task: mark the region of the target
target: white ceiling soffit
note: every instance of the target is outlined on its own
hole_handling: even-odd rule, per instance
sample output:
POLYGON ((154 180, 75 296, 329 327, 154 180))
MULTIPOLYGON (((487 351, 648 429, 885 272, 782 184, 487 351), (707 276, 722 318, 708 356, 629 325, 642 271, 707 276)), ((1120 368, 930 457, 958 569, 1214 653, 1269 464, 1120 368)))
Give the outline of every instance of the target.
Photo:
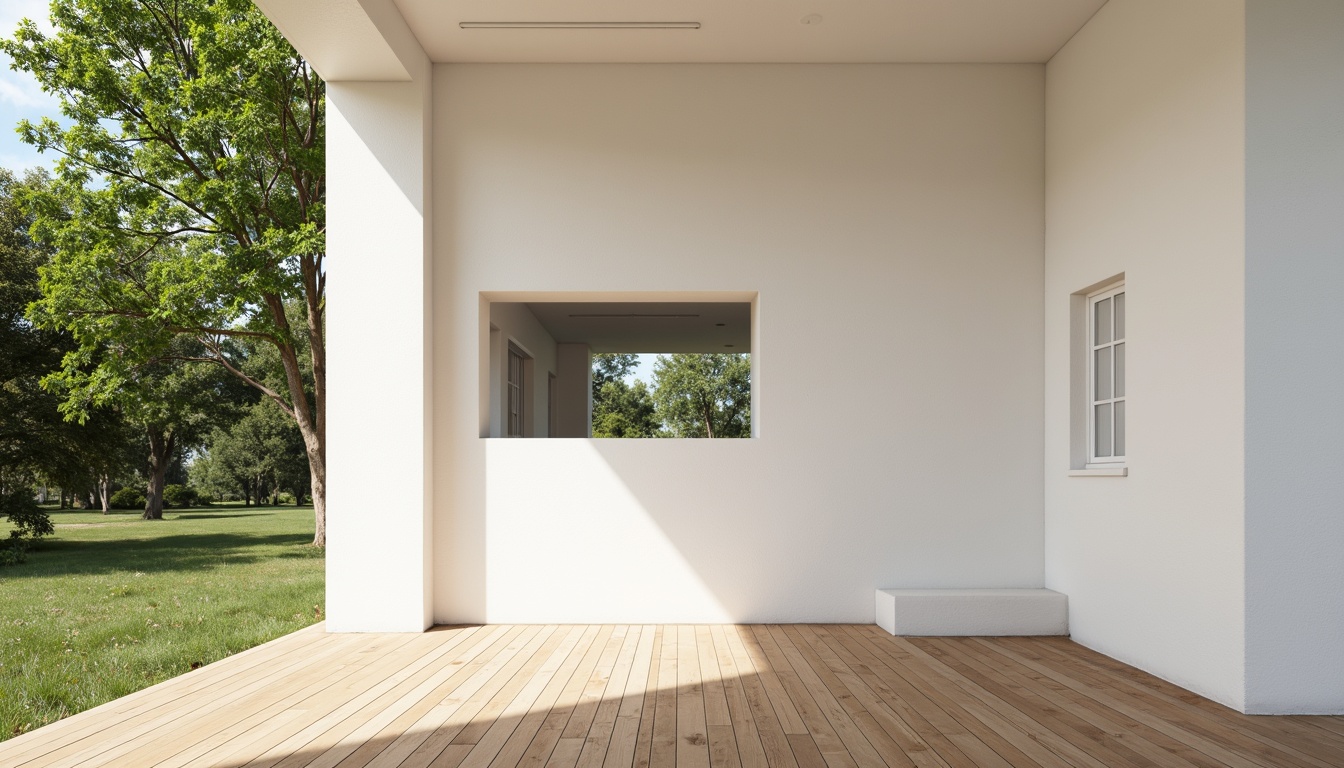
POLYGON ((389 26, 401 24, 388 0, 291 0, 255 0, 256 4, 322 78, 328 81, 404 81, 410 79, 410 74, 388 40, 389 26), (375 16, 383 23, 381 29, 375 16))
POLYGON ((435 62, 710 63, 869 63, 898 62, 1037 63, 1047 61, 1104 4, 1105 0, 714 0, 569 0, 394 0, 429 56, 435 62), (461 29, 463 22, 699 22, 699 29, 461 29))
POLYGON ((641 302, 637 303, 600 302, 533 302, 526 305, 556 342, 587 343, 596 352, 686 353, 750 353, 750 303, 641 302))

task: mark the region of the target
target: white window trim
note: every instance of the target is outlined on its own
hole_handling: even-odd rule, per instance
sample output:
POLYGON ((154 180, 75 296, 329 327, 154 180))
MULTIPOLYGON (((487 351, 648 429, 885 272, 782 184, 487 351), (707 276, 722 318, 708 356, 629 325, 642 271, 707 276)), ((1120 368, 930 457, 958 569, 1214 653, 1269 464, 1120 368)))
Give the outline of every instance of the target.
MULTIPOLYGON (((1126 342, 1126 337, 1114 337, 1114 321, 1112 340, 1103 344, 1095 344, 1096 303, 1126 292, 1125 282, 1112 282, 1100 290, 1087 294, 1085 304, 1086 321, 1085 342, 1083 349, 1087 374, 1084 398, 1086 405, 1086 450, 1087 460, 1083 470, 1110 470, 1126 467, 1127 459, 1126 455, 1096 456, 1096 426, 1095 405, 1122 402, 1127 403, 1127 394, 1116 397, 1114 391, 1111 398, 1100 400, 1095 399, 1096 350, 1126 342)), ((1126 406, 1126 422, 1128 422, 1128 410, 1126 406)), ((1114 426, 1111 433, 1114 437, 1114 426)), ((1095 474, 1088 471, 1087 475, 1095 474)))

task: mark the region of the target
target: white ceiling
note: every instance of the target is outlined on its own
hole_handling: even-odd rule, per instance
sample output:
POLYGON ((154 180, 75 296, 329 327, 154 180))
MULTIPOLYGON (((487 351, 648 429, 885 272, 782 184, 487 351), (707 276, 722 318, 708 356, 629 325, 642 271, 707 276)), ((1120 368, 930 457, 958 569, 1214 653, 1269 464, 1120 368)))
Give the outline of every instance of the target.
POLYGON ((1036 63, 1047 61, 1105 3, 1101 0, 394 0, 431 59, 437 62, 635 62, 834 63, 919 62, 1036 63), (459 29, 459 22, 514 22, 635 21, 700 22, 699 30, 591 30, 459 29), (820 23, 803 24, 803 17, 820 15, 820 23))
POLYGON ((733 302, 533 302, 526 305, 556 342, 587 343, 596 352, 687 353, 750 353, 750 304, 733 302))

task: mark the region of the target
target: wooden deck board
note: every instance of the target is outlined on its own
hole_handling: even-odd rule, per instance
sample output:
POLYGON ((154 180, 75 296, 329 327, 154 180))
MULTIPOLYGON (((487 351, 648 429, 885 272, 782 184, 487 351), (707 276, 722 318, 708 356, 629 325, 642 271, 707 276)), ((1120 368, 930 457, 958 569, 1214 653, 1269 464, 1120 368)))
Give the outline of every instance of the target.
POLYGON ((779 626, 502 626, 443 628, 421 635, 325 635, 319 627, 303 631, 0 744, 0 765, 10 768, 145 766, 408 768, 415 766, 502 768, 517 766, 686 766, 724 768, 881 766, 1034 768, 1060 766, 1170 766, 1174 768, 1326 768, 1344 765, 1344 717, 1248 717, 1061 638, 893 638, 870 626, 783 625, 779 626))

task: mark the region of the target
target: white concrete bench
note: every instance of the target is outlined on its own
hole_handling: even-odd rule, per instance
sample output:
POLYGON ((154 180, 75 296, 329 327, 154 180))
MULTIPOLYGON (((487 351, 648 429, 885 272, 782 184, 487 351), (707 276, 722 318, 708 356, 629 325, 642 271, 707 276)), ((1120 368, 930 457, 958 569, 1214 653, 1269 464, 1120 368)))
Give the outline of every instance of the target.
POLYGON ((891 634, 906 636, 989 636, 1068 635, 1067 596, 1049 589, 879 589, 876 593, 876 623, 891 634))

